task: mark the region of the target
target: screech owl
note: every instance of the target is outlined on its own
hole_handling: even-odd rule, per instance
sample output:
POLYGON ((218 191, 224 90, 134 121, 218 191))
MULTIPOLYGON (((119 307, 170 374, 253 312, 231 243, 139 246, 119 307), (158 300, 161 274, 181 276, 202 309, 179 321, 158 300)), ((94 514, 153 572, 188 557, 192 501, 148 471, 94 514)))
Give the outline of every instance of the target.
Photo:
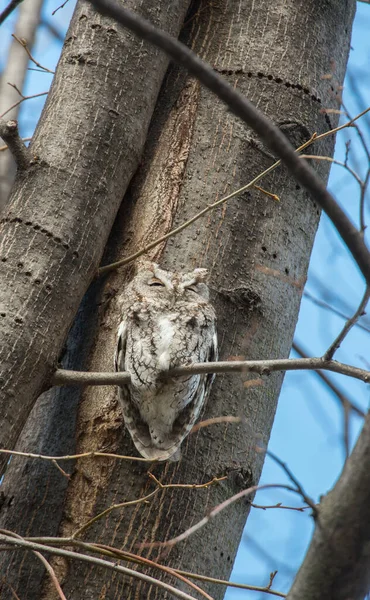
POLYGON ((139 453, 146 458, 158 460, 178 460, 180 456, 179 447, 192 428, 208 395, 214 376, 210 374, 185 376, 173 378, 162 378, 169 369, 179 366, 217 360, 216 312, 209 301, 209 291, 205 281, 207 274, 206 269, 197 269, 188 273, 164 271, 155 263, 144 262, 140 264, 138 272, 126 289, 120 300, 123 319, 119 325, 115 364, 116 371, 128 371, 131 376, 130 384, 119 387, 119 396, 126 426, 139 453))

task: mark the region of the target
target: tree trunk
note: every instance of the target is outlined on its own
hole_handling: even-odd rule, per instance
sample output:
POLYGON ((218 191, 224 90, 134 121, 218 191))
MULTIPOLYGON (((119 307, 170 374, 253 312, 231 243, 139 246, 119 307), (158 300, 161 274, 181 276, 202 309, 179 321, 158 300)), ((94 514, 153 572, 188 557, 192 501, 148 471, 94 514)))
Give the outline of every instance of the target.
MULTIPOLYGON (((261 186, 279 196, 280 203, 256 190, 245 193, 202 219, 168 242, 152 251, 150 257, 168 269, 210 268, 212 299, 217 310, 221 360, 239 356, 250 359, 287 357, 289 353, 320 210, 282 168, 264 180, 261 186)), ((196 534, 172 548, 166 556, 156 546, 139 551, 136 543, 162 541, 178 535, 205 515, 209 509, 249 485, 258 483, 264 455, 256 452, 256 445, 267 446, 283 375, 275 373, 255 381, 246 376, 224 375, 217 378, 203 418, 233 415, 244 417, 241 425, 223 423, 200 429, 184 441, 181 462, 153 465, 149 470, 163 483, 203 483, 215 477, 228 476, 227 480, 202 490, 172 489, 162 490, 150 503, 115 510, 89 528, 82 539, 114 545, 172 566, 220 578, 228 578, 248 511, 247 502, 236 503, 196 534)), ((354 3, 341 2, 334 5, 300 1, 288 6, 281 0, 276 3, 241 0, 236 11, 234 3, 216 2, 195 4, 182 34, 191 46, 282 127, 296 147, 316 132, 321 133, 336 125, 336 118, 322 112, 322 108, 338 107, 327 74, 335 63, 335 80, 342 82, 347 58, 354 3)), ((176 68, 171 68, 163 85, 152 122, 141 167, 125 199, 111 237, 106 261, 129 254, 186 220, 210 202, 246 184, 275 160, 259 141, 210 94, 176 68)), ((59 535, 67 536, 111 504, 139 498, 155 488, 147 476, 148 464, 97 458, 77 462, 68 488, 59 535)), ((84 392, 77 422, 77 450, 81 452, 93 450, 137 455, 128 435, 124 430, 114 387, 90 388, 84 392)), ((76 600, 84 598, 167 598, 163 591, 106 571, 59 559, 53 563, 66 595, 76 600)), ((129 270, 112 274, 99 303, 99 325, 88 365, 91 370, 112 371, 116 329, 119 321, 118 296, 130 274, 129 270)), ((320 155, 332 154, 334 139, 328 138, 314 149, 320 155)), ((8 494, 17 485, 17 473, 9 467, 6 477, 8 494)), ((214 585, 203 586, 215 599, 222 598, 224 590, 214 585)), ((51 600, 55 593, 46 579, 42 597, 51 600)), ((42 471, 33 474, 32 485, 42 485, 42 471)), ((324 161, 316 167, 324 178, 328 173, 324 161)), ((18 509, 14 501, 7 515, 18 509)))
MULTIPOLYGON (((0 447, 13 448, 33 405, 52 373, 74 316, 90 281, 94 275, 123 195, 139 161, 157 96, 168 62, 163 54, 143 43, 107 19, 97 15, 90 6, 81 3, 76 7, 49 96, 31 145, 32 164, 29 169, 18 174, 8 209, 2 220, 2 238, 0 248, 0 412, 2 419, 0 447)), ((126 4, 172 34, 178 35, 188 4, 188 0, 177 0, 173 2, 139 2, 132 0, 126 4)), ((5 461, 0 458, 0 473, 5 461)))

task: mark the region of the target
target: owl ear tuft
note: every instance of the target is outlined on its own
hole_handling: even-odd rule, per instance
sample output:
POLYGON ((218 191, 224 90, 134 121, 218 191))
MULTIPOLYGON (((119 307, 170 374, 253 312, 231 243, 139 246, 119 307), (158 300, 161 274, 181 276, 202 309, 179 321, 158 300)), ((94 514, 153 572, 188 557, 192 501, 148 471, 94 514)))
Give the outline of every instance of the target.
POLYGON ((208 279, 208 275, 209 275, 208 269, 204 268, 196 268, 194 271, 194 275, 197 282, 204 282, 208 279))

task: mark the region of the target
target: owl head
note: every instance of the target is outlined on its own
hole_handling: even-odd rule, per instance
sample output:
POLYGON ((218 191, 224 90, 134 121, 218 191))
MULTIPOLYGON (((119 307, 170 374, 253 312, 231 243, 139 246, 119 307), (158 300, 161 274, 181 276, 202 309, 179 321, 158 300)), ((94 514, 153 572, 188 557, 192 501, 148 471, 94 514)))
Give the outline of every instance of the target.
POLYGON ((209 302, 209 290, 206 281, 208 274, 207 269, 201 268, 197 268, 189 272, 177 272, 167 271, 159 267, 158 263, 154 263, 147 261, 141 261, 139 265, 137 274, 132 281, 135 292, 148 300, 151 296, 157 299, 163 295, 164 298, 171 297, 177 301, 179 300, 203 302, 209 302))

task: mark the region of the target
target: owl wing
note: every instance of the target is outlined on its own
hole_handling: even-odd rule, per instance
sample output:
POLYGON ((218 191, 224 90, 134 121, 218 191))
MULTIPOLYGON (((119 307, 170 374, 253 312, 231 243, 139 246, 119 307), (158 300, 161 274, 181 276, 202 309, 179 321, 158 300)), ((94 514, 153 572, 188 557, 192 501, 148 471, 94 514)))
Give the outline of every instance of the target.
MULTIPOLYGON (((118 387, 120 405, 123 413, 125 424, 136 447, 140 454, 146 458, 156 460, 156 456, 147 425, 143 422, 132 392, 132 385, 123 385, 118 387)), ((114 364, 116 372, 126 371, 126 355, 128 332, 130 325, 130 319, 125 317, 122 320, 118 329, 116 349, 114 360, 114 364)), ((167 460, 168 456, 159 460, 167 460)))

